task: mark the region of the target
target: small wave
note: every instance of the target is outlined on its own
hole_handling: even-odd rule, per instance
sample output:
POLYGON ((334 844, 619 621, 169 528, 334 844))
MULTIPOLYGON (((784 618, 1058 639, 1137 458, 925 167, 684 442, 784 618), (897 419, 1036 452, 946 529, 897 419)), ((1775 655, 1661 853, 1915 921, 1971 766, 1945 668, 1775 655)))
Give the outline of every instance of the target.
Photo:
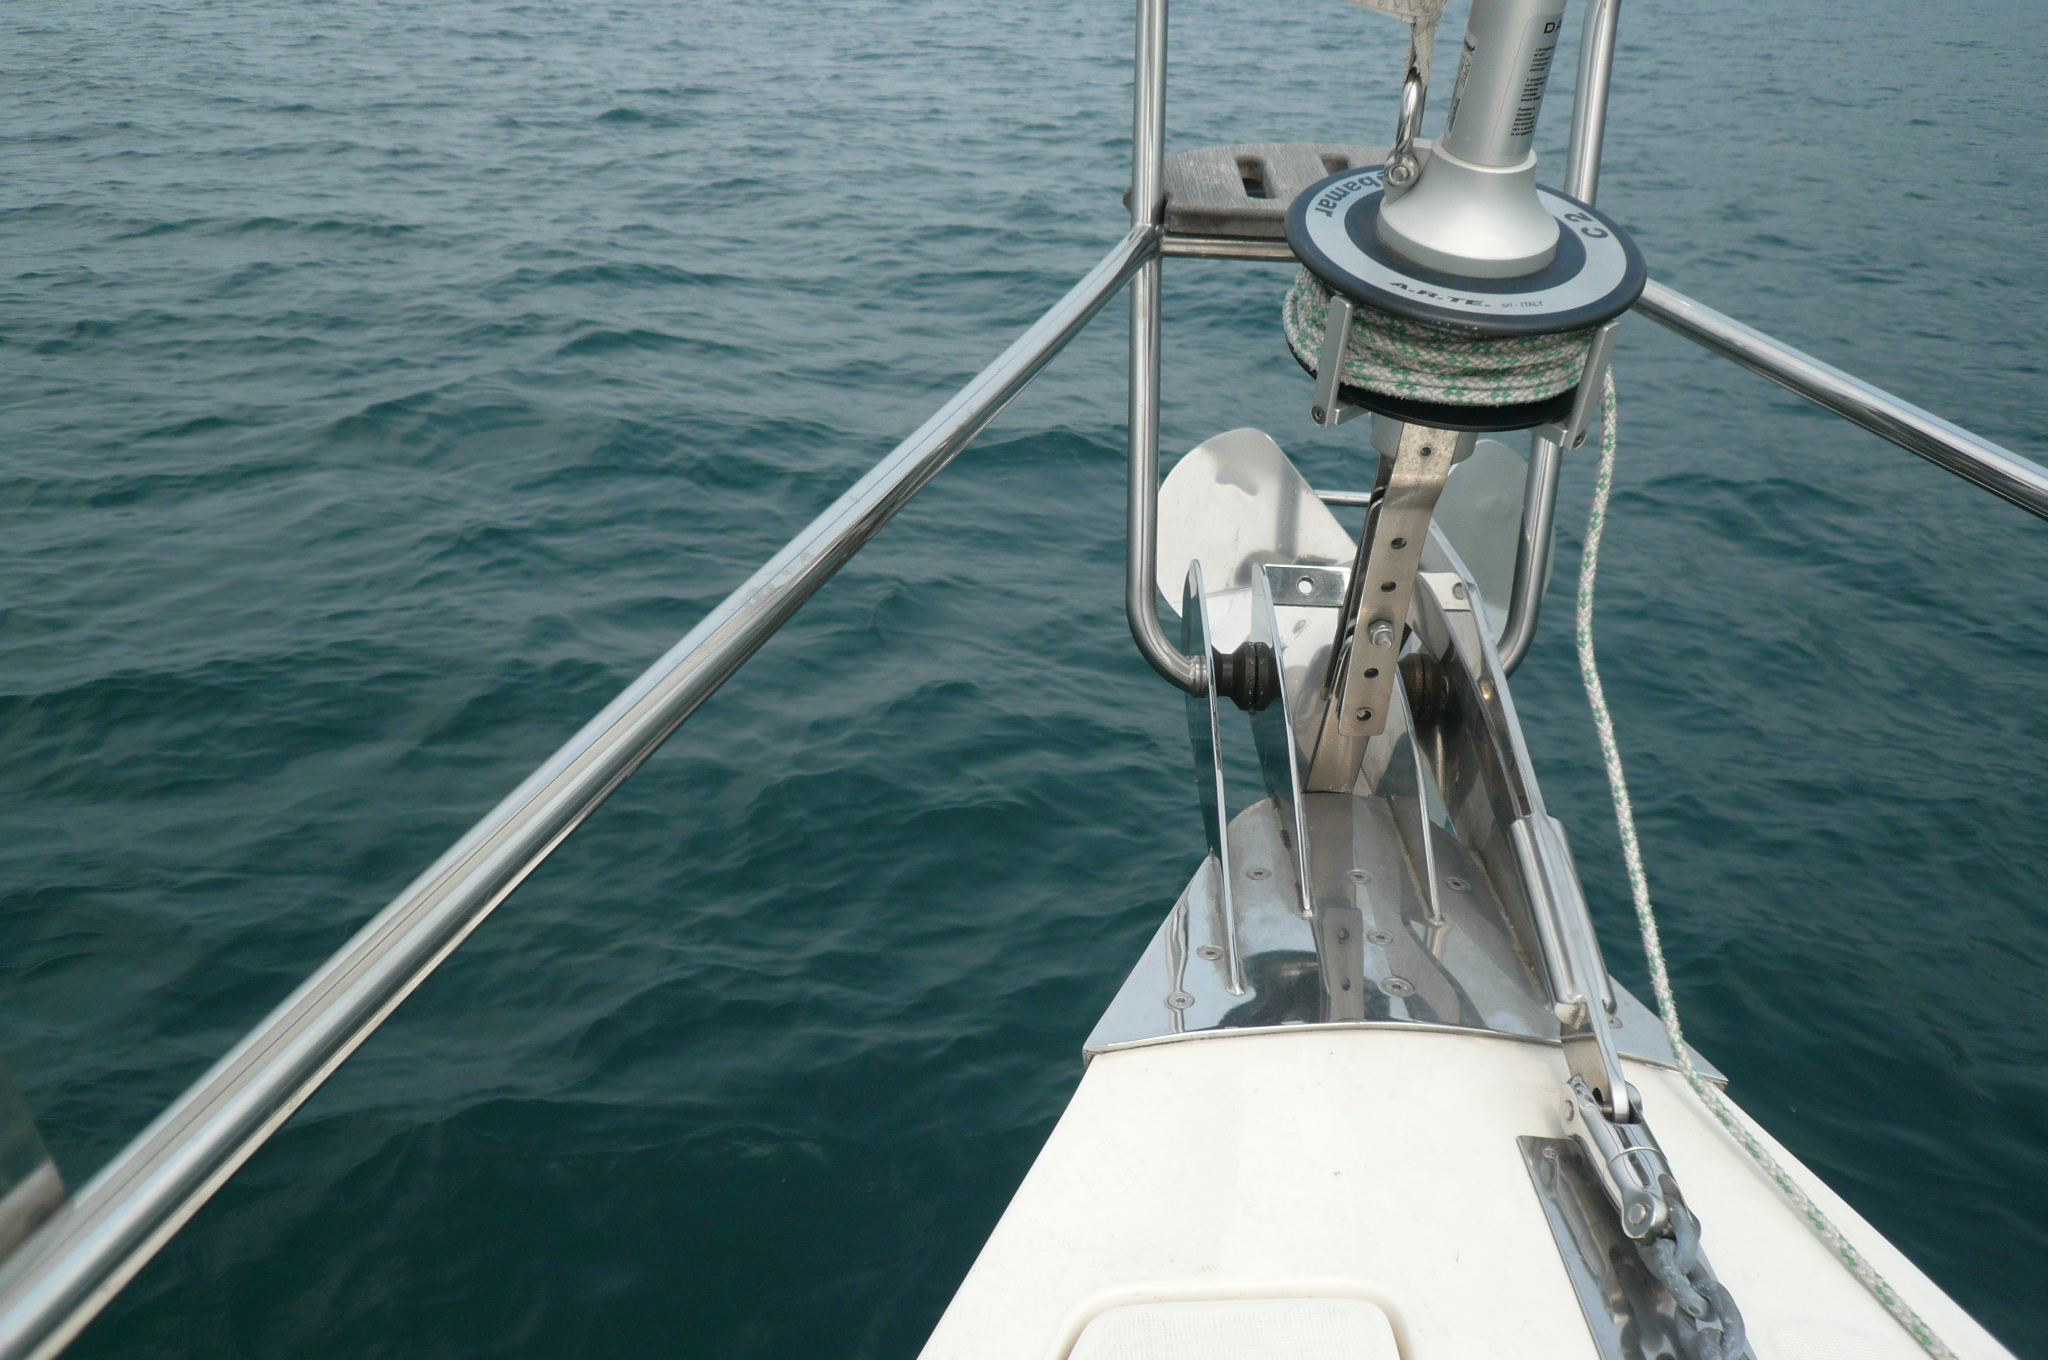
POLYGON ((693 120, 670 113, 652 113, 624 106, 614 108, 599 116, 597 122, 615 126, 643 126, 657 128, 671 128, 684 126, 693 120))

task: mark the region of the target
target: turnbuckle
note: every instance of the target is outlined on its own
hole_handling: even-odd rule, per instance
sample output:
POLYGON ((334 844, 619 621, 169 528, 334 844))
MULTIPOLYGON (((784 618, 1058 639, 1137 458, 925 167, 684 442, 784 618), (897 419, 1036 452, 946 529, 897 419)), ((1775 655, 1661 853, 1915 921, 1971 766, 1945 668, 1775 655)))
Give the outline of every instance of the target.
MULTIPOLYGON (((1609 1118, 1582 1077, 1574 1075, 1566 1079, 1563 1118, 1567 1131, 1585 1152, 1615 1206, 1624 1232, 1632 1239, 1642 1240, 1669 1234, 1673 1227, 1672 1200, 1665 1187, 1676 1189, 1667 1160, 1646 1123, 1639 1120, 1617 1122, 1609 1118)), ((1632 1085, 1628 1087, 1629 1107, 1640 1114, 1640 1098, 1632 1085)))

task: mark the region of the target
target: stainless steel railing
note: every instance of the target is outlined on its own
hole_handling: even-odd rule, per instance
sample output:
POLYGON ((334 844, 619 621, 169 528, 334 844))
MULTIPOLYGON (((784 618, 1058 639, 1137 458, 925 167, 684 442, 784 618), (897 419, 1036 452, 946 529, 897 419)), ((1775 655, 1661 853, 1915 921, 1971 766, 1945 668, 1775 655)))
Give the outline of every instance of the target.
MULTIPOLYGON (((1188 693, 1203 693, 1209 682, 1209 657, 1185 657, 1167 636, 1159 620, 1156 562, 1160 389, 1162 263, 1155 257, 1140 268, 1132 284, 1128 377, 1128 501, 1125 599, 1127 623, 1140 653, 1163 678, 1188 693)), ((1132 181, 1130 207, 1133 232, 1146 227, 1163 236, 1165 192, 1163 183, 1168 23, 1168 0, 1137 0, 1133 71, 1132 181)))
POLYGON ((441 962, 815 592, 1019 393, 1158 249, 1158 228, 1140 224, 1039 321, 656 662, 374 918, 29 1238, 0 1272, 0 1360, 41 1360, 58 1352, 441 962))
MULTIPOLYGON (((1134 275, 1131 368, 1131 495, 1126 609, 1141 652, 1169 680, 1187 690, 1206 684, 1206 658, 1184 658, 1160 628, 1155 601, 1160 256, 1291 260, 1285 242, 1166 236, 1161 213, 1167 0, 1138 0, 1132 213, 1130 234, 1030 329, 658 660, 384 909, 104 1168, 0 1268, 0 1360, 45 1360, 60 1350, 432 971, 731 675, 1030 382, 1134 275)), ((1637 308, 1657 321, 2047 519, 2048 470, 1653 282, 1637 308)), ((1580 88, 1599 94, 1575 114, 1569 183, 1591 198, 1617 0, 1597 0, 1590 18, 1580 88)), ((1526 649, 1547 569, 1556 459, 1544 477, 1532 476, 1522 562, 1518 564, 1519 645, 1526 649)), ((1334 504, 1364 504, 1361 493, 1319 493, 1334 504)))
MULTIPOLYGON (((1533 641, 1554 558, 1555 509, 1562 468, 1562 450, 1556 441, 1539 435, 1532 438, 1512 586, 1498 650, 1504 673, 1512 674, 1526 655, 1533 641)), ((1566 162, 1565 193, 1590 204, 1595 201, 1604 139, 1604 128, 1617 33, 1619 0, 1591 0, 1586 7, 1566 162)))
POLYGON ((2048 469, 1683 295, 1652 281, 1634 308, 1647 317, 1875 433, 2039 517, 2048 518, 2048 469))

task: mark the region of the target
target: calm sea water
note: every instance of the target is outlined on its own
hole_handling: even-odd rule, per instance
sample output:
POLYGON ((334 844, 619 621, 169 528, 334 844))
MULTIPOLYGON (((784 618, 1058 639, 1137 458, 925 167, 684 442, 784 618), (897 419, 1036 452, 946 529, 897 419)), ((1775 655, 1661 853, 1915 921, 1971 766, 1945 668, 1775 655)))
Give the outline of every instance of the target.
MULTIPOLYGON (((7 6, 0 225, 0 1042, 69 1178, 79 1183, 459 832, 1057 296, 1117 237, 1128 125, 1127 6, 693 0, 689 4, 18 0, 7 6)), ((1079 1079, 1080 1041, 1200 856, 1179 702, 1134 657, 1120 613, 1123 319, 1113 308, 432 979, 91 1329, 86 1357, 911 1356, 1079 1079)), ((2048 909, 2047 526, 1636 320, 1620 353, 1624 457, 1603 582, 1602 647, 1686 1019, 1740 1100, 2024 1356, 2048 1357, 2048 909)), ((1630 0, 1602 193, 1669 283, 2041 459, 2048 31, 2030 4, 1630 0)), ((1385 138, 1401 31, 1336 1, 1184 0, 1175 11, 1171 143, 1385 138)), ((1315 432, 1276 321, 1285 268, 1176 262, 1168 266, 1167 454, 1240 423, 1270 429, 1320 485, 1363 483, 1359 438, 1315 432)), ((1518 695, 1621 977, 1643 977, 1564 619, 1589 474, 1583 457, 1567 473, 1561 570, 1518 695)))

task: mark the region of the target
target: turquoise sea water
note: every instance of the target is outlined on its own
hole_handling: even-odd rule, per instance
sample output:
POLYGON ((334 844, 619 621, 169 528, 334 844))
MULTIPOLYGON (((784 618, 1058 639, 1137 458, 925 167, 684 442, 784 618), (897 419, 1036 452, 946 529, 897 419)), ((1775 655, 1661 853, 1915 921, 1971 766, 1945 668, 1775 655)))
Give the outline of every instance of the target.
MULTIPOLYGON (((13 0, 0 92, 0 1045, 75 1185, 519 778, 1050 303, 1118 237, 1129 128, 1125 4, 598 3, 13 0)), ((1121 612, 1123 320, 1115 306, 434 977, 85 1335, 81 1357, 912 1356, 1079 1079, 1078 1045, 1200 856, 1180 703, 1134 656, 1121 612)), ((2048 907, 2047 526, 1655 328, 1631 320, 1619 354, 1624 458, 1602 581, 1602 651, 1688 1028, 1751 1110, 2023 1356, 2048 1358, 2048 907)), ((2047 29, 2029 4, 1629 0, 1601 198, 1642 240, 1656 277, 2039 459, 2048 305, 2047 29)), ((1337 1, 1182 0, 1175 17, 1170 143, 1385 138, 1401 31, 1337 1)), ((1356 429, 1318 433, 1277 323, 1284 267, 1168 265, 1166 455, 1241 423, 1269 429, 1321 486, 1366 481, 1356 429)), ((1642 988, 1615 838, 1564 625, 1590 465, 1568 465, 1559 574, 1517 694, 1619 975, 1642 988)), ((1542 143, 1562 143, 1567 58, 1542 143)))

